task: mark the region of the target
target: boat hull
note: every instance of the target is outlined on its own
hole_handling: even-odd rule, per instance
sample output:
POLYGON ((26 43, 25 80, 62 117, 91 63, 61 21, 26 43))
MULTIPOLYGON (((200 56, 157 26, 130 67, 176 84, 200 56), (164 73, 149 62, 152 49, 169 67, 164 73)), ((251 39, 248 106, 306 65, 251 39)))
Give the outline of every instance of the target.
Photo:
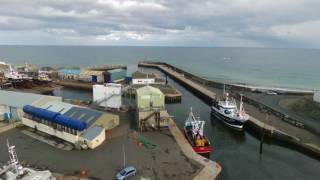
POLYGON ((216 118, 220 120, 225 124, 230 127, 238 130, 242 130, 244 126, 244 121, 241 121, 235 118, 233 118, 226 116, 219 112, 216 108, 212 107, 211 110, 211 115, 215 116, 216 118))
POLYGON ((211 146, 209 141, 206 136, 204 136, 205 140, 209 143, 209 145, 201 147, 197 147, 192 139, 194 138, 190 137, 191 135, 189 131, 185 128, 184 127, 184 132, 185 136, 189 143, 192 147, 193 149, 196 153, 206 157, 210 157, 210 153, 212 152, 213 148, 211 146))

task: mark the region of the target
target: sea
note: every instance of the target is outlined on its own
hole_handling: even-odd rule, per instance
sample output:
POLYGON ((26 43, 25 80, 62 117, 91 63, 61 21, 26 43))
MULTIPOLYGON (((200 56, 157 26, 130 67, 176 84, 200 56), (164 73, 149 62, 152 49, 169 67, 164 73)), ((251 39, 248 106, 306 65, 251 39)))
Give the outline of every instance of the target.
POLYGON ((2 45, 0 48, 0 61, 4 61, 8 63, 17 64, 31 63, 41 66, 63 67, 78 66, 82 67, 103 65, 124 64, 128 66, 128 73, 137 70, 137 62, 142 60, 159 61, 166 62, 208 79, 220 81, 227 83, 238 83, 261 86, 282 87, 297 88, 313 90, 316 92, 315 99, 320 101, 320 50, 316 49, 296 49, 274 48, 255 48, 209 47, 136 47, 102 46, 8 46, 2 45))
MULTIPOLYGON (((0 61, 15 64, 31 63, 42 66, 62 67, 66 66, 71 67, 79 66, 83 67, 104 65, 123 64, 128 65, 128 75, 137 69, 137 62, 143 60, 164 61, 206 78, 231 83, 242 83, 254 85, 301 88, 317 90, 319 93, 320 85, 320 50, 306 49, 279 49, 257 48, 211 48, 177 47, 121 47, 51 46, 0 46, 0 61)), ((247 179, 252 180, 286 179, 290 180, 301 179, 320 179, 320 160, 288 145, 268 138, 263 145, 263 151, 260 155, 260 136, 249 130, 240 132, 232 130, 216 119, 210 116, 210 107, 186 89, 172 79, 168 78, 169 83, 178 89, 183 95, 181 104, 167 104, 166 108, 179 127, 183 128, 184 122, 188 115, 191 106, 195 114, 205 121, 205 133, 209 139, 214 149, 209 158, 217 162, 222 166, 221 180, 230 180, 247 179)), ((92 92, 67 89, 63 88, 57 94, 66 98, 92 100, 92 92)), ((142 71, 150 71, 150 69, 141 68, 142 71)))

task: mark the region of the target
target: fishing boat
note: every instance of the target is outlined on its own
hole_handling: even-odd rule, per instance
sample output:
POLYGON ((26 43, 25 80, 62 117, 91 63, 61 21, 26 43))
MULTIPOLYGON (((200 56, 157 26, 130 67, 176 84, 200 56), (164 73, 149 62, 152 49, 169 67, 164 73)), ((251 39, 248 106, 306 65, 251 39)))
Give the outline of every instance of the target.
POLYGON ((236 129, 242 130, 245 122, 249 119, 250 116, 246 113, 243 107, 242 96, 241 94, 239 110, 238 108, 235 99, 229 97, 229 93, 225 93, 225 89, 224 91, 224 96, 223 100, 218 100, 213 102, 213 104, 211 108, 211 114, 220 120, 226 125, 236 129))
POLYGON ((204 134, 203 131, 205 123, 205 121, 200 120, 200 118, 199 117, 195 117, 192 111, 192 109, 191 107, 189 115, 185 122, 184 131, 185 136, 195 152, 199 154, 207 157, 210 156, 211 151, 213 150, 208 139, 207 138, 204 134))
POLYGON ((0 166, 0 180, 18 180, 16 179, 23 180, 56 180, 56 179, 52 174, 49 170, 44 171, 38 171, 30 168, 26 168, 21 165, 18 160, 18 157, 15 150, 15 146, 10 145, 8 139, 7 141, 7 146, 9 154, 10 159, 7 165, 0 166))

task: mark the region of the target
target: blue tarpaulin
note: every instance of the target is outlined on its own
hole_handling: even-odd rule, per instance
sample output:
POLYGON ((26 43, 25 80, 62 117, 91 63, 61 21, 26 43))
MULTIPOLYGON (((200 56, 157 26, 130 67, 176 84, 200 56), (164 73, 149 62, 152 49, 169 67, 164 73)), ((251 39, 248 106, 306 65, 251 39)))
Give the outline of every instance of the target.
POLYGON ((72 118, 62 115, 59 113, 55 112, 40 108, 35 107, 33 106, 27 105, 23 107, 23 111, 26 113, 36 117, 50 121, 61 125, 64 126, 81 131, 85 129, 87 126, 86 122, 82 121, 72 118))

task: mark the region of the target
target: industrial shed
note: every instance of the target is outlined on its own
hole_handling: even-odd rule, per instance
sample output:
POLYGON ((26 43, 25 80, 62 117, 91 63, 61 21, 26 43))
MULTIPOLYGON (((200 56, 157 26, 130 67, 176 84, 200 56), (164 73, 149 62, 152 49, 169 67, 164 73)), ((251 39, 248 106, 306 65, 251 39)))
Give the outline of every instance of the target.
POLYGON ((165 108, 165 97, 163 93, 158 89, 154 87, 150 86, 145 86, 136 90, 136 108, 137 110, 136 115, 137 123, 141 131, 143 131, 147 128, 149 127, 156 128, 166 127, 168 126, 168 122, 166 118, 162 118, 167 114, 165 108))
POLYGON ((82 69, 80 75, 79 79, 82 81, 88 82, 99 83, 103 83, 105 82, 105 78, 104 77, 105 71, 101 70, 102 71, 98 70, 84 69, 82 69))
POLYGON ((106 72, 104 78, 106 83, 107 82, 115 82, 120 81, 125 79, 126 75, 127 74, 126 69, 112 69, 114 70, 109 70, 106 72))
POLYGON ((22 119, 22 123, 27 126, 38 130, 42 132, 59 138, 76 145, 84 145, 91 149, 92 149, 102 144, 105 139, 105 131, 113 128, 119 125, 119 117, 115 115, 110 115, 106 113, 88 108, 77 106, 70 104, 58 101, 38 101, 33 104, 24 106, 23 110, 25 114, 22 119))
POLYGON ((164 108, 165 104, 165 97, 163 93, 158 89, 151 86, 145 86, 136 90, 136 105, 137 109, 143 109, 160 108, 164 108))
POLYGON ((23 113, 22 108, 26 105, 31 104, 35 102, 37 102, 41 103, 41 102, 49 99, 50 100, 62 101, 62 98, 60 97, 49 96, 30 93, 19 92, 11 91, 0 90, 0 122, 1 120, 14 121, 21 120, 23 113), (5 114, 11 114, 5 118, 5 114))
POLYGON ((58 76, 62 79, 78 80, 80 75, 80 69, 69 69, 65 68, 58 71, 58 76))
POLYGON ((100 85, 93 85, 93 102, 100 106, 108 108, 118 109, 121 107, 122 103, 122 97, 121 90, 122 88, 120 84, 110 83, 106 83, 108 84, 100 85))

